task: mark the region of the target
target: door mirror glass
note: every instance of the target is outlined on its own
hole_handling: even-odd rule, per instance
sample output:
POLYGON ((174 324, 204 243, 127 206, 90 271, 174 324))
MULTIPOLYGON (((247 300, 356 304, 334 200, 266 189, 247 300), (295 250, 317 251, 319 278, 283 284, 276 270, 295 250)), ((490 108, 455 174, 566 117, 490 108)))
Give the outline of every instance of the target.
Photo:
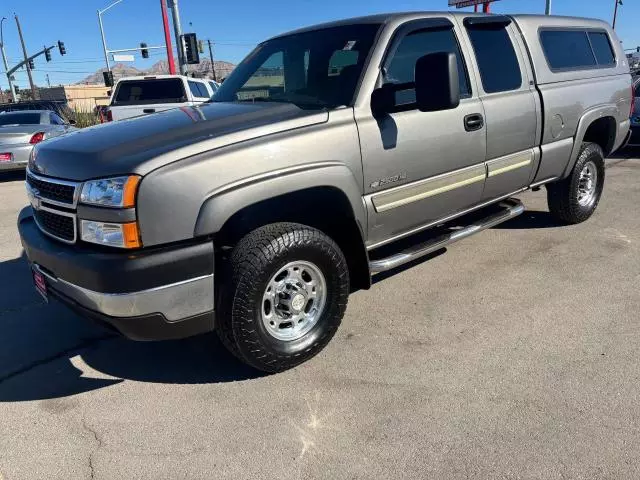
POLYGON ((76 120, 72 119, 71 118, 68 122, 69 125, 74 126, 76 125, 76 120))
POLYGON ((442 52, 436 52, 421 57, 417 60, 415 68, 415 82, 416 104, 419 111, 426 112, 440 111, 456 108, 460 102, 459 74, 456 56, 452 53, 442 52))

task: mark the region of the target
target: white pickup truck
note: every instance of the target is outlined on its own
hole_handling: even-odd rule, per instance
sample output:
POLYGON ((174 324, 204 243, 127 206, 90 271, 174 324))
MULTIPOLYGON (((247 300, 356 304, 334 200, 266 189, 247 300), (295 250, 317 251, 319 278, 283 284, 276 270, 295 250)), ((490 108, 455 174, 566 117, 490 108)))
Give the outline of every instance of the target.
POLYGON ((193 78, 177 75, 158 75, 156 76, 134 77, 122 78, 116 83, 107 112, 107 120, 112 121, 141 116, 179 107, 196 105, 209 101, 215 92, 206 80, 193 78))

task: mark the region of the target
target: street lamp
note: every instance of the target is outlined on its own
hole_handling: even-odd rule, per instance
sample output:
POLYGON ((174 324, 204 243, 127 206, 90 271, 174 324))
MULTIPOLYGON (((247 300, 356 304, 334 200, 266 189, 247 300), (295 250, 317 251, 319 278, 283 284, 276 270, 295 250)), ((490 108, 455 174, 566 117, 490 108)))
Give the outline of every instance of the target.
MULTIPOLYGON (((3 22, 8 19, 6 17, 2 17, 0 21, 0 50, 2 54, 5 71, 8 72, 9 69, 4 47, 3 28, 3 22)), ((16 96, 13 84, 11 79, 11 75, 7 73, 7 77, 12 98, 13 102, 16 102, 16 96)))
POLYGON ((613 21, 612 26, 614 30, 615 28, 616 22, 618 9, 618 5, 622 6, 623 5, 623 1, 621 0, 614 0, 615 3, 613 21))
POLYGON ((106 42, 102 19, 102 15, 108 10, 118 4, 124 0, 117 0, 105 8, 97 11, 102 40, 103 48, 108 73, 111 71, 106 42))

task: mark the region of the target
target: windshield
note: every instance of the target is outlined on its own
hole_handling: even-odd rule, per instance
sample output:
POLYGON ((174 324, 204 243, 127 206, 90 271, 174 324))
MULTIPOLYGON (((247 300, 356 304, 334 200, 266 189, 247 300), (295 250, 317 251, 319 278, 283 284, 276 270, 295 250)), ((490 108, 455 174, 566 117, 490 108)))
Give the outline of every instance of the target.
POLYGON ((292 103, 304 108, 328 108, 345 105, 351 105, 365 63, 380 25, 376 24, 354 24, 323 29, 280 37, 266 42, 260 45, 242 61, 220 87, 212 102, 255 102, 260 101, 292 103))
POLYGON ((8 113, 0 115, 0 126, 13 125, 31 125, 40 124, 40 113, 8 113))

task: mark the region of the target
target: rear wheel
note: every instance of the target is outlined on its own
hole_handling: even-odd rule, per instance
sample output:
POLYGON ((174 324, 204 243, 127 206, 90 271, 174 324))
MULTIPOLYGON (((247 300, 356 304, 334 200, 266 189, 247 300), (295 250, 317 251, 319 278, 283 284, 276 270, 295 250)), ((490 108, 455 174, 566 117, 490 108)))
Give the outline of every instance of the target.
POLYGON ((345 258, 335 242, 318 230, 303 225, 288 223, 277 223, 260 228, 248 234, 235 247, 228 262, 228 272, 220 301, 221 308, 217 328, 221 340, 237 357, 257 369, 269 372, 277 372, 291 368, 311 358, 324 348, 336 332, 346 309, 349 291, 349 275, 345 258))
POLYGON ((597 208, 603 191, 605 175, 604 155, 600 146, 594 143, 584 143, 581 149, 572 173, 562 181, 547 185, 547 196, 550 212, 560 221, 571 224, 581 223, 589 218, 597 208))

